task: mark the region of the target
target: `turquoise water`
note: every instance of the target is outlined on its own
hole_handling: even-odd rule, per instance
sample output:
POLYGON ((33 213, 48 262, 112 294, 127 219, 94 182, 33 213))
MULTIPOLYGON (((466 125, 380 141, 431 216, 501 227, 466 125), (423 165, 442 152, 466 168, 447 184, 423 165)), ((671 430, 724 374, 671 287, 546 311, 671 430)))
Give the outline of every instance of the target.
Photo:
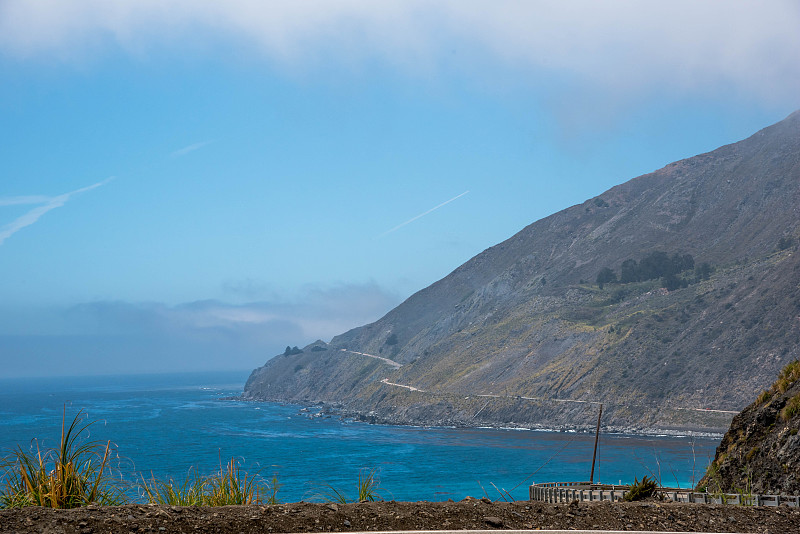
MULTIPOLYGON (((351 494, 361 468, 378 468, 384 498, 407 501, 460 499, 487 495, 493 500, 502 498, 494 486, 511 492, 515 499, 526 499, 529 482, 587 480, 590 474, 593 434, 513 430, 429 428, 371 425, 332 418, 312 418, 298 406, 221 400, 240 393, 248 373, 197 374, 21 380, 0 380, 0 447, 4 454, 17 444, 27 448, 35 437, 52 446, 57 443, 65 403, 68 421, 82 408, 95 423, 90 428, 90 439, 114 442, 121 457, 119 468, 122 476, 131 483, 130 495, 136 494, 135 480, 142 475, 183 479, 192 468, 208 474, 235 456, 250 470, 270 479, 275 474, 282 485, 277 497, 284 502, 312 500, 325 483, 351 494)), ((595 479, 607 483, 630 482, 635 477, 660 473, 664 485, 689 487, 694 472, 698 480, 713 455, 718 439, 603 435, 600 440, 595 479)))

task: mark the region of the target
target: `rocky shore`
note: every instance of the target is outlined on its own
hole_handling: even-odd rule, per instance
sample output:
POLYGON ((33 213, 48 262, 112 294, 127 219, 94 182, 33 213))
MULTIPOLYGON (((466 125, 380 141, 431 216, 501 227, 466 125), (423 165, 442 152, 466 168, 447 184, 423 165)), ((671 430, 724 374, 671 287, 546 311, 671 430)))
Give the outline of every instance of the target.
MULTIPOLYGON (((334 418, 379 425, 412 426, 447 428, 488 428, 505 429, 509 428, 559 432, 594 432, 595 428, 582 425, 556 424, 548 425, 535 424, 519 425, 482 420, 475 422, 468 422, 460 419, 444 418, 427 418, 419 420, 410 420, 406 417, 391 414, 385 415, 373 411, 365 412, 348 408, 341 404, 320 402, 304 404, 300 403, 287 403, 280 401, 257 400, 243 397, 230 397, 222 400, 231 400, 251 402, 275 402, 300 406, 299 414, 311 418, 334 418)), ((685 428, 652 428, 637 426, 625 426, 603 425, 602 429, 603 433, 630 435, 655 436, 694 436, 721 440, 723 432, 713 432, 689 427, 685 428)))
MULTIPOLYGON (((369 424, 402 425, 422 426, 452 428, 488 428, 505 429, 509 428, 561 432, 594 432, 594 429, 581 425, 558 424, 554 425, 544 425, 538 424, 520 425, 512 423, 499 423, 491 421, 482 421, 477 424, 470 424, 462 420, 452 419, 438 419, 419 421, 410 421, 403 417, 382 416, 374 412, 363 413, 358 411, 348 410, 331 406, 325 406, 322 413, 369 424)), ((620 426, 610 425, 602 427, 604 433, 651 436, 682 436, 691 435, 699 437, 716 438, 722 438, 723 433, 689 428, 649 428, 637 426, 620 426)))

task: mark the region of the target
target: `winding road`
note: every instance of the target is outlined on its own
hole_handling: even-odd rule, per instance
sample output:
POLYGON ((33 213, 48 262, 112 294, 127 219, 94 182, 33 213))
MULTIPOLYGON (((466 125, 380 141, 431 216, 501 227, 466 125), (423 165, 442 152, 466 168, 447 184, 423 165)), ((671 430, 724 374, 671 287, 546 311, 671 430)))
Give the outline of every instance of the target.
MULTIPOLYGON (((598 401, 537 397, 531 397, 515 395, 500 395, 488 393, 490 394, 476 394, 477 397, 491 398, 516 399, 536 401, 571 403, 592 404, 599 405, 604 403, 598 401)), ((339 349, 343 352, 375 359, 379 360, 396 369, 403 367, 403 364, 387 358, 366 353, 344 349, 339 349)), ((675 410, 693 411, 705 413, 720 413, 736 415, 739 411, 704 408, 682 407, 674 407, 675 410)), ((379 381, 385 385, 402 388, 412 391, 435 394, 435 392, 426 391, 410 385, 391 382, 386 377, 379 381)))

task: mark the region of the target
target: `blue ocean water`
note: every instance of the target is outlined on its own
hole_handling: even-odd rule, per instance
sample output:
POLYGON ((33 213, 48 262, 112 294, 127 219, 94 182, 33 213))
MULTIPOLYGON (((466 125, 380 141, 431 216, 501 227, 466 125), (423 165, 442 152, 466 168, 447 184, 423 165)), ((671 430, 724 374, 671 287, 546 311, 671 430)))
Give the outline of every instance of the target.
MULTIPOLYGON (((118 465, 122 477, 131 483, 129 493, 136 496, 136 482, 140 476, 184 479, 191 469, 207 475, 234 456, 249 470, 268 479, 275 475, 281 485, 277 498, 283 502, 313 500, 326 483, 351 495, 361 468, 378 468, 384 498, 404 501, 461 499, 467 496, 501 499, 496 487, 510 492, 514 499, 527 499, 527 486, 532 482, 588 480, 591 463, 594 434, 516 430, 431 428, 373 425, 331 418, 313 418, 299 406, 222 400, 241 393, 247 373, 212 373, 44 379, 0 380, 0 449, 4 455, 17 444, 28 448, 35 437, 52 447, 59 440, 62 415, 65 404, 68 422, 82 408, 93 423, 88 439, 114 442, 122 459, 118 465)), ((608 483, 626 483, 646 475, 660 476, 664 485, 687 487, 702 475, 719 441, 707 438, 601 435, 595 480, 608 483)))

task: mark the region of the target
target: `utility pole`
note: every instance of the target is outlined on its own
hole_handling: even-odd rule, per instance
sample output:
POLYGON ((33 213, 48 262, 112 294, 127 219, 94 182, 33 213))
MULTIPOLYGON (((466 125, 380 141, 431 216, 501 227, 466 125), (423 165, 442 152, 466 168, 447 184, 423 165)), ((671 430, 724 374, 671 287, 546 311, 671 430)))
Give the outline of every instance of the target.
POLYGON ((592 464, 590 478, 590 485, 593 484, 593 480, 595 468, 595 464, 599 435, 602 412, 603 405, 601 403, 598 415, 594 448, 592 464))

